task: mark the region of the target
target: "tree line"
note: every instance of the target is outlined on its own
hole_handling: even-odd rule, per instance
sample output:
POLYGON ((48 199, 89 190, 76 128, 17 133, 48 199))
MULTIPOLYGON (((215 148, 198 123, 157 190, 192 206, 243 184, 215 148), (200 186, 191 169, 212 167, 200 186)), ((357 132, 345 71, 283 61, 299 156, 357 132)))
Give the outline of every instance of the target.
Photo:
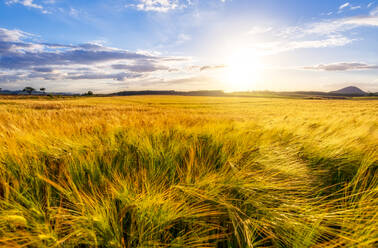
MULTIPOLYGON (((33 94, 31 93, 37 90, 32 87, 26 87, 21 91, 26 92, 30 95, 33 94)), ((41 89, 40 87, 40 91, 44 94, 46 94, 46 88, 42 87, 41 89)), ((2 88, 0 88, 0 93, 2 90, 2 88)))

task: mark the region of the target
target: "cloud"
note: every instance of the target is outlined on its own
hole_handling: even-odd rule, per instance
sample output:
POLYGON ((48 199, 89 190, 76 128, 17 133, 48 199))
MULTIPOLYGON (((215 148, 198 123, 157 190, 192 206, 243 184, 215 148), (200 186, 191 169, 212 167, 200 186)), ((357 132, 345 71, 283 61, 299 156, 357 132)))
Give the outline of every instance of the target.
POLYGON ((54 71, 48 72, 41 72, 35 71, 37 72, 32 72, 24 75, 24 80, 36 79, 51 80, 57 80, 63 78, 63 76, 61 73, 57 72, 52 72, 54 71))
POLYGON ((181 44, 187 41, 190 41, 191 40, 191 36, 187 34, 182 34, 184 33, 178 35, 178 40, 177 38, 176 44, 181 44))
MULTIPOLYGON (((293 26, 281 29, 275 28, 273 33, 271 28, 255 27, 251 30, 251 33, 270 32, 270 40, 266 40, 257 43, 252 40, 250 47, 258 55, 262 56, 275 54, 300 49, 339 47, 345 46, 357 40, 349 36, 348 30, 349 31, 362 27, 367 27, 374 28, 378 27, 378 8, 371 10, 369 14, 365 15, 334 19, 328 19, 312 23, 308 23, 298 26, 293 26)), ((345 6, 348 7, 349 6, 345 4, 339 7, 345 6)))
POLYGON ((154 57, 118 49, 110 48, 95 44, 85 44, 74 46, 68 46, 52 44, 51 46, 48 44, 37 44, 18 42, 6 42, 0 40, 0 49, 1 53, 0 62, 0 68, 15 69, 25 69, 37 65, 41 66, 52 65, 81 65, 79 64, 85 65, 98 63, 117 60, 124 60, 153 59, 154 57), (55 48, 55 50, 50 52, 51 48, 55 48))
POLYGON ((378 16, 375 16, 373 10, 370 15, 362 16, 356 16, 345 18, 338 19, 334 20, 327 20, 306 25, 303 27, 299 28, 302 33, 312 34, 325 35, 341 33, 347 31, 363 26, 367 26, 374 27, 378 26, 378 16))
POLYGON ((367 15, 361 16, 355 16, 344 18, 325 20, 317 22, 304 24, 300 26, 296 26, 288 27, 280 31, 272 32, 276 40, 270 42, 268 41, 252 44, 251 47, 260 55, 269 55, 298 49, 313 48, 339 47, 347 45, 355 41, 356 39, 348 37, 347 31, 351 31, 360 27, 369 27, 373 28, 378 27, 378 7, 377 11, 373 10, 367 15))
POLYGON ((349 27, 350 29, 355 28, 359 26, 378 26, 378 16, 371 16, 365 17, 361 16, 363 17, 358 17, 348 18, 343 20, 343 25, 350 25, 349 27))
POLYGON ((17 4, 17 3, 25 6, 28 7, 40 9, 42 9, 44 8, 40 5, 33 3, 33 0, 9 0, 5 3, 9 5, 13 4, 17 4))
POLYGON ((143 76, 144 75, 140 74, 121 72, 123 73, 115 73, 111 74, 107 73, 87 73, 76 75, 71 75, 66 77, 66 79, 76 80, 81 79, 113 79, 119 81, 123 81, 128 78, 138 78, 143 76))
POLYGON ((376 70, 378 69, 378 65, 371 65, 364 63, 354 62, 350 63, 346 62, 342 62, 338 63, 335 63, 323 65, 324 64, 314 66, 306 67, 304 67, 304 69, 315 70, 334 71, 340 71, 359 70, 376 70))
POLYGON ((349 6, 350 4, 351 3, 347 2, 346 3, 341 5, 340 7, 339 5, 339 10, 341 10, 349 6))
POLYGON ((49 11, 45 10, 43 6, 35 3, 33 1, 35 0, 9 0, 5 2, 7 3, 5 4, 9 5, 16 4, 20 4, 27 7, 32 8, 39 9, 43 12, 41 13, 47 14, 48 12, 49 11))
POLYGON ((2 28, 0 28, 0 41, 5 42, 19 42, 21 38, 27 36, 28 34, 19 30, 10 30, 2 28))
POLYGON ((252 28, 246 33, 249 35, 254 35, 261 34, 269 32, 274 28, 270 27, 262 27, 256 26, 252 28))
POLYGON ((284 50, 291 50, 303 48, 317 48, 334 47, 343 46, 352 42, 352 40, 347 38, 348 37, 340 36, 333 36, 335 37, 330 37, 326 39, 316 40, 312 40, 296 41, 290 42, 286 48, 281 48, 284 50))
MULTIPOLYGON (((344 10, 348 8, 348 9, 354 11, 352 10, 362 9, 362 6, 360 5, 355 6, 351 4, 348 2, 340 6, 339 7, 338 11, 337 13, 339 14, 343 12, 344 10)), ((370 6, 368 5, 369 7, 366 8, 370 8, 371 4, 370 6)))
POLYGON ((367 6, 367 8, 371 8, 375 3, 376 2, 370 2, 367 6))
POLYGON ((378 7, 377 7, 371 11, 370 14, 372 16, 378 16, 378 7))
POLYGON ((352 10, 361 9, 361 6, 350 6, 351 11, 352 10))
POLYGON ((24 77, 23 77, 19 74, 0 74, 0 82, 7 83, 12 82, 19 81, 24 79, 24 77))
POLYGON ((111 67, 116 70, 127 70, 133 72, 152 72, 162 70, 169 70, 169 67, 155 64, 156 63, 152 63, 149 61, 145 61, 145 63, 141 63, 132 65, 126 64, 113 64, 111 67))
POLYGON ((28 42, 33 35, 24 32, 19 30, 9 30, 4 28, 0 28, 0 82, 11 82, 33 80, 87 80, 110 79, 121 81, 146 77, 151 73, 162 71, 172 71, 169 65, 175 64, 183 62, 187 62, 187 59, 178 57, 163 57, 144 52, 134 52, 105 46, 95 43, 88 43, 76 45, 71 45, 47 43, 28 42))
POLYGON ((34 67, 33 70, 37 72, 53 72, 54 70, 53 68, 49 67, 34 67))
POLYGON ((221 69, 225 68, 227 66, 223 65, 219 65, 217 66, 202 66, 200 69, 200 71, 210 70, 221 69))
POLYGON ((353 42, 353 40, 341 35, 334 35, 332 36, 328 36, 322 39, 301 39, 297 37, 299 39, 291 40, 282 40, 270 42, 259 43, 252 45, 258 55, 262 56, 271 55, 294 50, 301 49, 318 48, 339 47, 344 46, 353 42))
POLYGON ((135 0, 138 2, 135 4, 129 4, 125 6, 127 7, 131 7, 135 8, 140 11, 144 11, 163 12, 167 12, 172 10, 185 8, 192 3, 191 2, 190 0, 182 1, 184 0, 135 0))
MULTIPOLYGON (((191 0, 133 0, 134 3, 130 3, 124 4, 125 8, 132 8, 138 10, 138 11, 151 12, 165 13, 176 10, 180 10, 188 8, 192 6, 198 6, 203 3, 207 3, 207 2, 211 3, 211 6, 214 6, 214 0, 209 1, 191 0)), ((219 4, 223 4, 227 2, 230 2, 232 0, 217 0, 219 4)))
POLYGON ((187 86, 189 88, 194 85, 197 86, 206 86, 203 88, 206 88, 209 83, 216 83, 213 78, 209 77, 198 76, 195 76, 191 77, 186 77, 171 79, 167 79, 153 80, 144 82, 145 85, 149 85, 153 86, 158 85, 166 86, 183 85, 187 86))
POLYGON ((203 66, 193 66, 190 68, 195 69, 199 69, 199 71, 200 71, 203 72, 201 71, 213 70, 222 69, 226 67, 226 65, 205 65, 203 66))

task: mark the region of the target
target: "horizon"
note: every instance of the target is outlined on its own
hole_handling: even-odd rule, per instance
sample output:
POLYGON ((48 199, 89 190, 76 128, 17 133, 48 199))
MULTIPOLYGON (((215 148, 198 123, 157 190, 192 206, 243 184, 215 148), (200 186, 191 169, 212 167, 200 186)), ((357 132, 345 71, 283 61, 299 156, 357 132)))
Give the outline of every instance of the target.
POLYGON ((274 0, 259 2, 243 0, 212 0, 208 1, 192 0, 146 0, 72 1, 48 0, 6 0, 0 3, 0 87, 4 90, 18 90, 28 86, 38 89, 43 86, 49 92, 67 92, 78 93, 90 91, 97 93, 108 93, 124 91, 164 90, 187 91, 210 90, 222 90, 226 92, 257 91, 316 91, 329 92, 353 85, 367 92, 378 92, 378 48, 376 42, 378 38, 378 1, 325 1, 301 1, 289 0, 284 3, 274 0))
MULTIPOLYGON (((166 93, 168 92, 183 93, 206 92, 210 92, 212 93, 217 92, 221 92, 222 94, 245 93, 265 93, 263 92, 272 93, 321 93, 330 94, 334 93, 337 95, 358 95, 358 93, 338 93, 337 91, 345 90, 350 88, 354 88, 360 90, 366 94, 377 94, 378 92, 367 91, 355 86, 351 85, 344 87, 329 91, 313 91, 309 90, 305 91, 296 91, 284 90, 280 91, 264 90, 255 90, 237 91, 213 90, 168 90, 170 89, 164 90, 153 90, 149 89, 137 90, 124 90, 115 92, 101 93, 93 92, 90 94, 101 95, 111 95, 120 93, 131 92, 135 92, 139 93, 146 92, 162 92, 166 93)), ((35 93, 52 94, 85 95, 89 92, 73 92, 65 91, 59 92, 55 91, 46 91, 45 87, 43 90, 37 88, 35 89, 31 87, 33 89, 30 94, 34 95, 35 93)), ((22 89, 18 89, 14 90, 4 89, 0 88, 0 94, 7 92, 26 92, 25 88, 31 88, 27 86, 22 89)))

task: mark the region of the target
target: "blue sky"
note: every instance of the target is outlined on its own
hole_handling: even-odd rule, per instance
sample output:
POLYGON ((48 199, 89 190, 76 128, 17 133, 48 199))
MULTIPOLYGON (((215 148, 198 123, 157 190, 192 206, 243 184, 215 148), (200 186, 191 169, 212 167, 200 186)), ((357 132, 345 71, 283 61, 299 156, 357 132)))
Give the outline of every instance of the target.
POLYGON ((44 87, 51 91, 83 92, 89 90, 97 92, 112 92, 122 90, 161 89, 189 90, 218 89, 227 91, 250 90, 333 90, 344 86, 355 85, 369 91, 378 91, 378 1, 314 0, 299 1, 289 0, 141 0, 2 0, 0 4, 0 89, 19 89, 27 86, 44 87))

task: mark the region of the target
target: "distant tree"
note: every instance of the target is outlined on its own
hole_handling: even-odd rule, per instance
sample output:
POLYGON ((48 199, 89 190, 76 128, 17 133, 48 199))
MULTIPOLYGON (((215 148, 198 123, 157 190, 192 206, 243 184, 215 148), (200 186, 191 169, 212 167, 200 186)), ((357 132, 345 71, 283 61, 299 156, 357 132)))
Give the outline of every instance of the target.
POLYGON ((42 94, 45 94, 46 88, 40 88, 40 91, 44 93, 42 94))
POLYGON ((87 94, 88 96, 92 96, 93 94, 93 92, 92 91, 88 91, 87 94))
POLYGON ((25 87, 23 90, 23 91, 28 93, 30 96, 34 90, 35 92, 35 89, 31 87, 25 87))

